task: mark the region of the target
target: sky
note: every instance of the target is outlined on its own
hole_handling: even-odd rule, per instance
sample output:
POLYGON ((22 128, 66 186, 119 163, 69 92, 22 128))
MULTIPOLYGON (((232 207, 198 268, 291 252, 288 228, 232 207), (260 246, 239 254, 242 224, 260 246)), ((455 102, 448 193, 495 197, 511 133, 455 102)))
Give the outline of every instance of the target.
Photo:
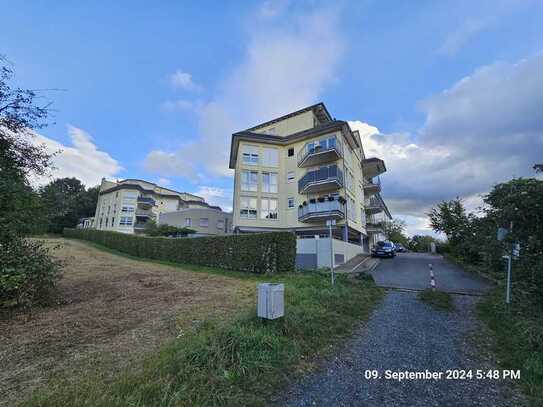
POLYGON ((42 89, 41 95, 55 108, 48 127, 40 129, 35 141, 46 144, 50 151, 63 151, 55 157, 53 177, 75 176, 91 187, 102 179, 142 178, 173 189, 195 193, 229 211, 232 206, 233 172, 227 168, 231 134, 269 119, 321 101, 336 119, 346 120, 362 134, 366 155, 384 158, 388 171, 381 176, 384 197, 393 215, 406 221, 409 234, 430 234, 425 213, 438 202, 461 196, 471 210, 481 205, 481 196, 497 183, 519 176, 535 176, 532 165, 543 160, 543 2, 538 0, 484 1, 351 1, 282 0, 255 2, 94 1, 90 2, 46 1, 4 2, 0 30, 0 53, 7 57, 16 73, 14 84, 25 88, 42 89))

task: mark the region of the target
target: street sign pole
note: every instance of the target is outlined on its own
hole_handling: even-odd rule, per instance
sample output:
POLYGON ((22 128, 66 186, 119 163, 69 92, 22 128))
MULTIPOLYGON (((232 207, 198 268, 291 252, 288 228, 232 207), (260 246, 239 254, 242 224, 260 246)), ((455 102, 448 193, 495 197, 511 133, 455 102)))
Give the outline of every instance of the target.
POLYGON ((327 220, 326 223, 328 225, 329 229, 330 249, 330 263, 331 281, 331 285, 334 286, 335 284, 334 263, 333 243, 332 226, 336 224, 335 220, 327 220))

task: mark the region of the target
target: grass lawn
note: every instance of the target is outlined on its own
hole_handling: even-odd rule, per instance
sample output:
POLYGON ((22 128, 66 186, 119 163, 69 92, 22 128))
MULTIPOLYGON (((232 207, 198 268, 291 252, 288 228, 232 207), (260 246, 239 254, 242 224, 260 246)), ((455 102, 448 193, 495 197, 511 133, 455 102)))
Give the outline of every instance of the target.
MULTIPOLYGON (((148 348, 138 347, 141 358, 130 358, 113 374, 105 375, 99 371, 80 370, 71 379, 61 377, 47 381, 47 386, 38 386, 33 393, 23 404, 41 406, 61 406, 84 405, 92 406, 195 405, 263 405, 296 375, 311 369, 317 357, 328 353, 332 346, 350 333, 355 323, 366 318, 384 294, 369 281, 352 281, 341 275, 334 289, 330 287, 328 275, 320 273, 305 273, 274 276, 258 276, 199 267, 167 265, 134 259, 100 250, 100 256, 104 255, 112 262, 125 261, 140 265, 140 270, 160 268, 165 278, 178 278, 181 286, 175 285, 166 297, 171 298, 177 290, 182 291, 182 282, 196 279, 203 299, 193 306, 188 323, 178 325, 174 332, 161 331, 163 341, 148 348), (285 317, 275 321, 262 321, 255 317, 256 283, 263 282, 285 282, 285 317), (221 290, 211 290, 216 296, 211 306, 205 302, 206 288, 197 277, 222 286, 227 295, 220 296, 221 290), (216 314, 214 309, 224 307, 224 312, 216 314), (202 316, 197 316, 200 307, 202 316)), ((150 317, 145 305, 141 304, 136 313, 144 319, 150 317)), ((169 309, 158 306, 155 310, 157 319, 169 309)), ((85 243, 69 240, 74 244, 96 249, 85 243)), ((182 305, 173 315, 184 314, 182 305)))
POLYGON ((450 294, 439 290, 433 291, 431 289, 427 289, 420 292, 417 297, 420 300, 428 304, 437 309, 446 311, 450 311, 454 309, 454 305, 450 294))
POLYGON ((504 301, 504 291, 503 288, 496 290, 478 304, 478 315, 486 324, 492 334, 493 339, 492 344, 493 350, 497 356, 500 369, 514 370, 521 369, 521 386, 533 406, 543 406, 543 319, 540 306, 535 306, 526 299, 522 301, 514 297, 512 302, 508 307, 504 301))

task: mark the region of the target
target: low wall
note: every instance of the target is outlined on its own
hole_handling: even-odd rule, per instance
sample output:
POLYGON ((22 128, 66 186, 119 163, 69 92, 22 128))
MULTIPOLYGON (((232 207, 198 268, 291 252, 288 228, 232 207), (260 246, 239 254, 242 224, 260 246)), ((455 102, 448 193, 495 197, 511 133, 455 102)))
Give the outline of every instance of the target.
MULTIPOLYGON (((303 268, 309 269, 330 267, 330 238, 305 238, 296 240, 296 267, 303 268)), ((333 238, 334 264, 335 267, 348 261, 357 255, 364 252, 362 246, 339 240, 333 238)))

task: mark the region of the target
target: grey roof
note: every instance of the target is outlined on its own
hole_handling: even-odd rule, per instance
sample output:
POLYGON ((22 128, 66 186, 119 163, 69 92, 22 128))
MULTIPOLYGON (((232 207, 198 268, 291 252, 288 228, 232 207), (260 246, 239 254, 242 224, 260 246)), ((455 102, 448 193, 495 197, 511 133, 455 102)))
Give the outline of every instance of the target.
POLYGON ((312 110, 319 116, 319 120, 325 121, 329 121, 333 120, 331 116, 323 102, 318 103, 287 114, 279 117, 257 125, 245 130, 252 131, 275 123, 289 118, 306 112, 312 110))

